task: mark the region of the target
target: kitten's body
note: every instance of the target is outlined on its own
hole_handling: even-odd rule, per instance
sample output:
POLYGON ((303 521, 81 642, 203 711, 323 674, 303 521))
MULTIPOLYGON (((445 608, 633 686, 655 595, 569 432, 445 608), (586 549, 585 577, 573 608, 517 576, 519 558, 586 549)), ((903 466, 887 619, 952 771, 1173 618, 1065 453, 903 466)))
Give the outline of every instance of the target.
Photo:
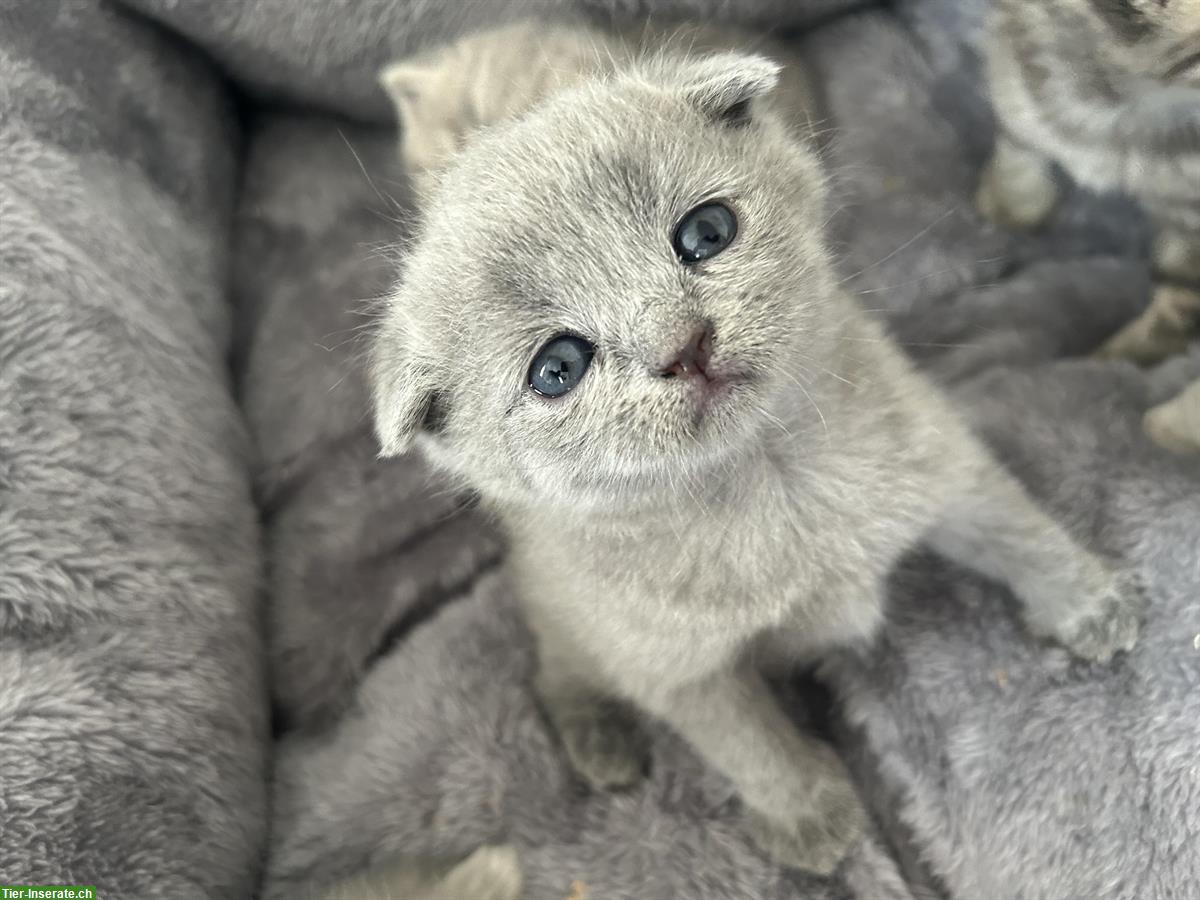
MULTIPOLYGON (((1021 227, 1038 226, 1052 210, 1059 196, 1048 161, 1058 161, 1077 182, 1100 191, 1121 191, 1141 201, 1157 230, 1154 258, 1158 286, 1150 309, 1108 343, 1102 353, 1152 364, 1181 349, 1200 334, 1200 0, 995 0, 988 37, 988 72, 999 128, 996 150, 984 178, 979 198, 982 211, 1003 224, 1021 227)), ((1166 426, 1179 436, 1171 446, 1200 450, 1200 432, 1189 431, 1200 412, 1192 407, 1192 393, 1153 413, 1157 427, 1147 422, 1148 431, 1158 439, 1166 426)))
POLYGON ((377 339, 373 365, 377 427, 386 452, 402 452, 416 436, 431 461, 479 490, 511 536, 511 571, 539 647, 538 691, 574 765, 595 786, 620 786, 637 779, 645 762, 644 738, 629 704, 661 717, 735 782, 761 845, 780 861, 829 872, 861 832, 865 816, 834 752, 793 728, 767 690, 761 673, 846 642, 870 640, 881 619, 884 579, 900 555, 924 538, 952 558, 1013 584, 1031 629, 1098 660, 1134 642, 1137 590, 1043 515, 854 301, 840 292, 823 242, 824 190, 818 162, 761 103, 774 85, 779 67, 761 58, 725 54, 702 60, 663 59, 555 92, 527 114, 469 140, 440 180, 377 339), (566 332, 595 343, 595 358, 575 391, 552 400, 532 393, 526 380, 532 354, 552 336, 566 332), (672 249, 685 214, 715 197, 737 210, 738 232, 726 250, 698 265, 685 265, 672 249), (699 327, 712 339, 703 380, 671 363, 699 327))

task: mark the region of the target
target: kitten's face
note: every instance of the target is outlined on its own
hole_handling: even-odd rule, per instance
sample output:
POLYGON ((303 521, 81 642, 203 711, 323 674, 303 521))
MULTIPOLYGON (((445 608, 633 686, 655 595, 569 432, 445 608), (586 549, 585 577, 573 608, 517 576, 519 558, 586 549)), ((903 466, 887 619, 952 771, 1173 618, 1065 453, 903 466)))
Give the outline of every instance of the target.
POLYGON ((433 457, 492 496, 549 497, 594 503, 669 490, 722 467, 775 426, 770 409, 782 392, 797 391, 796 372, 822 366, 822 332, 831 316, 833 283, 820 237, 824 218, 819 170, 811 154, 793 144, 779 123, 752 111, 744 122, 745 102, 774 83, 775 66, 760 58, 731 56, 658 66, 653 74, 592 83, 559 95, 525 119, 471 143, 456 161, 431 206, 378 338, 375 359, 377 421, 386 449, 402 450, 417 419, 423 416, 433 457))

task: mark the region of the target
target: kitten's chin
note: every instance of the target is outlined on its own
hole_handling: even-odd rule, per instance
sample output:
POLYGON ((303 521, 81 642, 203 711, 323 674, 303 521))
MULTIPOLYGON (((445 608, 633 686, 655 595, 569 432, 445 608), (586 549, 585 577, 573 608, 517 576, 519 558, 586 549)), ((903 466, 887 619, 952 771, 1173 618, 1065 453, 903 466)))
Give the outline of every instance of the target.
POLYGON ((597 511, 631 511, 636 508, 659 507, 683 499, 695 499, 699 494, 720 489, 724 482, 735 477, 741 460, 761 444, 761 435, 765 423, 750 420, 747 416, 731 417, 731 422, 718 424, 714 417, 706 415, 701 428, 682 438, 679 445, 669 451, 639 454, 627 454, 606 460, 604 464, 576 470, 561 490, 554 492, 554 500, 597 511), (705 425, 713 429, 709 434, 705 425))

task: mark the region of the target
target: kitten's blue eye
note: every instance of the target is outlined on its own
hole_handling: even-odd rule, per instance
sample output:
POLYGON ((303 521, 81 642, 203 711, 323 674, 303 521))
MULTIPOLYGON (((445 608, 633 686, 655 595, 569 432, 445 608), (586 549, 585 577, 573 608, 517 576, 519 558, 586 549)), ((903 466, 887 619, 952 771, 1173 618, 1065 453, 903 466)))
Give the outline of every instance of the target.
POLYGON ((562 396, 576 387, 591 363, 595 347, 584 339, 569 335, 561 335, 550 340, 537 354, 532 363, 529 373, 529 385, 536 393, 550 398, 562 396))
POLYGON ((685 214, 675 229, 673 240, 674 251, 684 263, 693 263, 708 259, 723 251, 733 240, 738 230, 737 220, 733 212, 722 203, 713 202, 699 206, 685 214))

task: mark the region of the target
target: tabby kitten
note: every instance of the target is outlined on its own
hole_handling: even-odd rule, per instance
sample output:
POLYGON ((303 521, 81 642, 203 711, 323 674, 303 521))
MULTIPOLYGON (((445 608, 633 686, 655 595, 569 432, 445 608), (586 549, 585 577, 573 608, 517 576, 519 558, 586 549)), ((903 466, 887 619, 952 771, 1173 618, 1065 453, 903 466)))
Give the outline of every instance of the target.
MULTIPOLYGON (((1156 286, 1151 305, 1140 317, 1110 339, 1099 353, 1150 365, 1184 349, 1200 332, 1200 0, 994 0, 987 44, 989 79, 999 127, 996 146, 980 187, 978 202, 982 212, 1003 225, 1037 227, 1055 207, 1059 192, 1051 171, 1051 160, 1058 162, 1077 182, 1098 191, 1121 191, 1141 201, 1156 228, 1153 258, 1156 286)), ((1174 450, 1200 452, 1200 391, 1192 390, 1148 413, 1145 425, 1152 438, 1174 450)))

